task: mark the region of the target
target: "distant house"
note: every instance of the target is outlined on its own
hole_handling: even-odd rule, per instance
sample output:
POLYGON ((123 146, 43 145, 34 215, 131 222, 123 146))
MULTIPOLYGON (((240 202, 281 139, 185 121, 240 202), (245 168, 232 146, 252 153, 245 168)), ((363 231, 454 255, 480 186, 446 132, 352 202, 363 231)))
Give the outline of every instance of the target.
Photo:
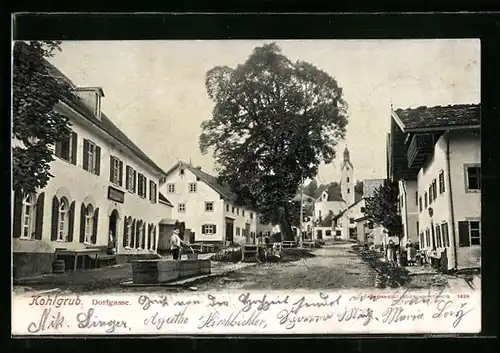
POLYGON ((480 266, 481 249, 481 168, 480 125, 480 104, 461 104, 455 105, 392 110, 391 115, 391 129, 387 141, 388 178, 399 182, 399 195, 404 234, 403 243, 418 241, 421 249, 439 257, 446 256, 449 269, 476 266, 480 266))
POLYGON ((237 204, 237 196, 233 193, 228 185, 220 182, 218 178, 205 172, 199 167, 180 161, 166 172, 166 180, 159 190, 171 201, 174 206, 172 217, 185 224, 187 231, 187 240, 191 242, 198 242, 224 244, 235 243, 251 243, 256 242, 257 235, 270 233, 272 229, 271 225, 262 223, 260 215, 254 208, 237 204))

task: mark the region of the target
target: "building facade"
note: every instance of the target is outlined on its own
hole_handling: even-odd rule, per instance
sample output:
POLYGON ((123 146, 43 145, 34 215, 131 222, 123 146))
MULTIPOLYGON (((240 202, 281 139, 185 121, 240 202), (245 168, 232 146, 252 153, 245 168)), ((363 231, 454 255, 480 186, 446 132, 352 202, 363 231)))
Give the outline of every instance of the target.
POLYGON ((13 248, 15 269, 20 275, 38 271, 44 272, 51 270, 54 251, 58 248, 74 250, 96 247, 114 247, 118 256, 124 258, 139 257, 156 253, 160 221, 171 216, 172 204, 158 201, 158 190, 166 173, 152 161, 101 112, 101 100, 104 94, 101 88, 92 87, 82 88, 73 86, 75 97, 56 104, 55 110, 69 118, 71 123, 71 134, 54 145, 55 160, 51 164, 51 178, 47 186, 31 195, 18 192, 13 195, 13 248))
POLYGON ((189 231, 191 243, 202 242, 207 243, 230 244, 234 243, 239 244, 254 243, 261 234, 265 235, 272 230, 272 225, 260 223, 260 214, 254 209, 236 204, 236 197, 227 185, 219 182, 217 178, 188 163, 179 162, 166 173, 166 182, 160 187, 160 191, 174 204, 173 217, 184 223, 189 231))
POLYGON ((420 248, 432 256, 443 259, 449 269, 455 269, 480 266, 481 251, 481 156, 479 127, 480 109, 479 105, 454 105, 454 106, 411 109, 392 111, 389 158, 389 176, 395 180, 401 180, 399 185, 415 185, 416 190, 407 191, 404 200, 411 207, 401 207, 403 220, 408 219, 415 223, 415 228, 408 227, 408 233, 404 236, 411 240, 417 238, 420 248), (415 205, 418 216, 415 222, 415 205))

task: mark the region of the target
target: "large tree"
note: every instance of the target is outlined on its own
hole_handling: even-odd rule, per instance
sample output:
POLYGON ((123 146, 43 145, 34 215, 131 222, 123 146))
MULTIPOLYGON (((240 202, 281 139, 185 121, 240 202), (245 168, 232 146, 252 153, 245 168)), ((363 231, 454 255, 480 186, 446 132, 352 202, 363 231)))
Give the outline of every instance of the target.
POLYGON ((364 185, 363 181, 357 181, 354 188, 355 193, 362 195, 364 194, 364 185))
POLYGON ((54 105, 63 97, 71 94, 69 84, 51 74, 46 64, 45 58, 52 57, 60 48, 60 42, 54 41, 33 41, 29 42, 15 42, 13 50, 12 104, 13 126, 13 187, 14 191, 34 192, 39 188, 45 187, 52 176, 50 172, 50 163, 54 160, 50 146, 55 144, 58 139, 68 136, 70 124, 67 118, 53 111, 54 105))
POLYGON ((342 96, 342 90, 335 79, 312 64, 302 61, 293 62, 281 53, 280 48, 274 43, 255 48, 246 62, 234 68, 223 66, 214 67, 206 73, 206 88, 210 99, 215 103, 211 119, 203 122, 199 148, 205 153, 212 149, 221 180, 228 183, 239 196, 239 202, 257 207, 263 214, 264 219, 271 219, 280 224, 282 236, 286 239, 293 239, 291 228, 290 209, 292 204, 288 201, 295 196, 300 188, 301 178, 312 178, 316 175, 320 162, 330 163, 334 159, 337 140, 344 137, 347 123, 347 106, 342 96))
POLYGON ((318 186, 319 187, 317 182, 316 179, 313 179, 308 185, 304 187, 304 193, 309 196, 315 197, 316 191, 318 190, 318 186))
POLYGON ((381 225, 387 229, 391 235, 397 235, 400 239, 402 236, 402 223, 401 216, 398 210, 398 183, 390 181, 386 179, 383 184, 376 188, 373 193, 373 197, 367 198, 365 200, 365 215, 371 220, 381 225))

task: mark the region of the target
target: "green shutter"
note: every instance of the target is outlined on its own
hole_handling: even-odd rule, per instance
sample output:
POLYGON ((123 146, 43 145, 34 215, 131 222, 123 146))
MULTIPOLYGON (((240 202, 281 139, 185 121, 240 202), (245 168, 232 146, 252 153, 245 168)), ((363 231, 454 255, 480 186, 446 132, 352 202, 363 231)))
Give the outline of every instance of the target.
POLYGON ((58 224, 59 205, 59 201, 57 197, 55 196, 54 195, 52 202, 52 209, 51 230, 51 240, 53 241, 57 240, 58 224))
POLYGON ((37 199, 36 210, 35 231, 35 239, 40 240, 42 239, 43 231, 43 219, 44 207, 45 193, 42 192, 38 197, 37 199))
POLYGON ((68 235, 68 242, 72 242, 73 240, 74 228, 75 208, 75 202, 74 200, 71 204, 69 211, 69 216, 68 235))
POLYGON ((80 243, 84 243, 85 239, 85 221, 86 209, 84 204, 82 202, 80 212, 80 232, 79 241, 80 243))
POLYGON ((95 174, 99 176, 100 174, 101 155, 101 148, 98 146, 96 146, 95 149, 95 174))
POLYGON ((83 169, 87 171, 89 170, 88 161, 89 163, 88 157, 89 145, 89 141, 86 139, 84 139, 83 144, 83 165, 83 169))

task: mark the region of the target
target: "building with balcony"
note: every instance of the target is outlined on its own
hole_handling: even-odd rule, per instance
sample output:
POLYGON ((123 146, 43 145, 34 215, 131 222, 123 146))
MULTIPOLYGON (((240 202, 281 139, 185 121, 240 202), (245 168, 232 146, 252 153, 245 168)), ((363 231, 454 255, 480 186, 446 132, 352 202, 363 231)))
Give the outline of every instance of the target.
POLYGON ((476 104, 455 105, 392 110, 391 115, 391 129, 387 141, 388 178, 398 182, 401 215, 403 223, 403 244, 410 242, 418 242, 421 249, 433 256, 444 259, 449 269, 480 266, 481 250, 481 172, 480 123, 480 105, 476 104))
POLYGON ((50 172, 53 176, 45 187, 34 194, 13 193, 13 264, 15 276, 23 276, 52 271, 55 249, 61 249, 77 252, 86 249, 115 247, 117 261, 126 261, 132 258, 143 258, 155 255, 162 221, 171 218, 172 204, 158 192, 167 174, 136 145, 100 110, 104 93, 101 87, 78 87, 47 61, 47 67, 50 73, 67 81, 73 89, 73 95, 57 103, 54 108, 58 113, 68 117, 71 123, 71 133, 53 146, 55 160, 50 165, 50 172))

